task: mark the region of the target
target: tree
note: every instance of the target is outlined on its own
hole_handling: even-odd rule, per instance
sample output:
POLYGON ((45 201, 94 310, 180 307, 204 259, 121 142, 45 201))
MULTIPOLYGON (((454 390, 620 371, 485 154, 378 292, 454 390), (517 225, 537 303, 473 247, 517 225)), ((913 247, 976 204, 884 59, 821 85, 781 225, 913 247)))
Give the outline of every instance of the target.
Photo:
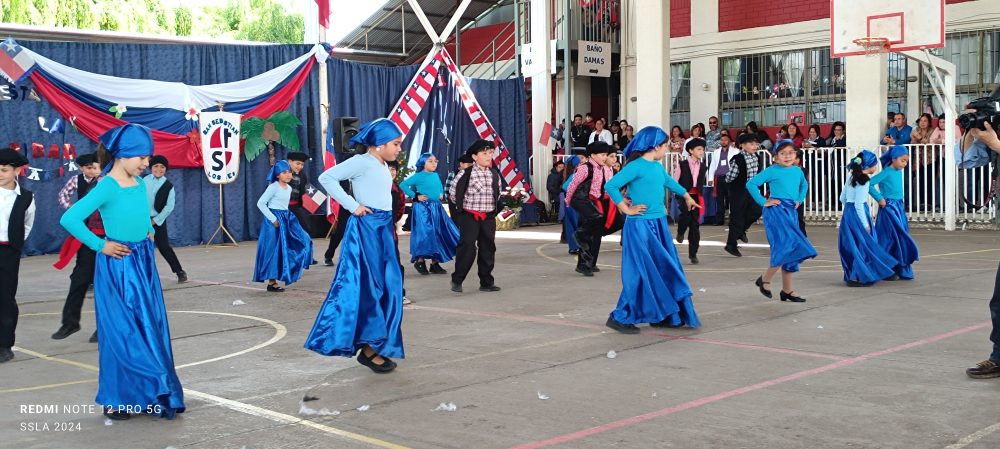
POLYGON ((303 16, 298 14, 285 14, 284 9, 280 5, 273 3, 269 0, 265 0, 266 2, 261 9, 254 11, 253 18, 248 22, 243 22, 237 34, 237 39, 255 41, 290 44, 303 42, 305 25, 303 16))
POLYGON ((174 9, 175 21, 175 31, 177 36, 191 36, 193 21, 191 11, 185 6, 181 6, 174 9))
POLYGON ((0 17, 3 22, 25 24, 31 24, 31 18, 32 6, 29 0, 8 0, 3 2, 2 11, 2 17, 0 17))
POLYGON ((300 151, 300 143, 296 129, 302 123, 299 119, 287 111, 277 111, 266 120, 256 117, 250 117, 243 120, 241 124, 240 135, 244 141, 244 153, 248 161, 253 161, 267 148, 269 165, 273 166, 276 161, 274 144, 278 143, 293 151, 300 151))

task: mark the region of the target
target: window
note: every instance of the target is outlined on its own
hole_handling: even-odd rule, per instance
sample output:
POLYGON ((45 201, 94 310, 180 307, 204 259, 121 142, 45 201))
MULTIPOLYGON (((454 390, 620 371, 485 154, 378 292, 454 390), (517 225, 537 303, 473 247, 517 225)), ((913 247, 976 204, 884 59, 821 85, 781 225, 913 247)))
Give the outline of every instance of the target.
POLYGON ((689 129, 691 125, 690 114, 690 72, 691 66, 690 62, 683 62, 681 63, 672 63, 670 67, 671 73, 671 90, 670 127, 675 125, 680 126, 685 130, 689 129))
POLYGON ((806 114, 810 123, 828 123, 845 119, 846 69, 843 58, 831 58, 828 47, 765 54, 745 55, 720 59, 722 127, 741 127, 750 121, 756 121, 759 126, 773 126, 787 123, 791 114, 806 114))
POLYGON ((905 114, 907 111, 907 89, 908 85, 907 81, 908 71, 906 57, 894 52, 888 53, 887 102, 887 112, 901 112, 905 114))
MULTIPOLYGON (((974 99, 989 95, 997 83, 1000 83, 1000 29, 987 30, 948 34, 945 47, 932 50, 932 53, 955 64, 957 69, 956 84, 956 106, 960 109, 974 99)), ((930 82, 931 75, 925 70, 921 72, 921 96, 924 106, 921 112, 928 112, 936 116, 945 110, 936 97, 930 82)))

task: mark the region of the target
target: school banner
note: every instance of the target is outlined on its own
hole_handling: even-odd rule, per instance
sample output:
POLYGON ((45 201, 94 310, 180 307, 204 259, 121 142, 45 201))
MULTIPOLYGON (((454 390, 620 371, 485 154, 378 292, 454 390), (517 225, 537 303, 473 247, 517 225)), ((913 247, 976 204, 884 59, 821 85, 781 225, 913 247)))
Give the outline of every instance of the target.
POLYGON ((201 112, 200 117, 200 123, 199 132, 201 140, 202 157, 204 162, 204 170, 207 178, 213 184, 227 184, 235 181, 239 173, 240 155, 240 140, 239 136, 241 119, 241 114, 226 112, 201 112))

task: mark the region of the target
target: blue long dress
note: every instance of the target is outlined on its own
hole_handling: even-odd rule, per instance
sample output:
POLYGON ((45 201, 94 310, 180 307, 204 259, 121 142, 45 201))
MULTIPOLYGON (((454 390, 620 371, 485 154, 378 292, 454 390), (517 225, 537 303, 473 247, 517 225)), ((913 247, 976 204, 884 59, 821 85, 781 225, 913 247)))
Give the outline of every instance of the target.
POLYGON ((273 182, 265 191, 257 202, 258 207, 264 215, 265 219, 261 224, 258 239, 253 282, 265 282, 272 279, 282 280, 287 286, 300 279, 303 271, 309 268, 313 257, 312 240, 303 228, 295 215, 287 209, 291 190, 290 186, 282 189, 279 182, 273 182), (276 221, 280 224, 277 228, 272 224, 276 221))
POLYGON ((147 412, 152 415, 171 418, 185 410, 182 387, 175 370, 168 322, 159 277, 155 263, 155 247, 148 235, 153 232, 149 216, 149 207, 144 182, 136 177, 137 185, 122 187, 110 176, 106 176, 92 190, 63 214, 60 223, 72 235, 97 253, 94 281, 95 309, 98 333, 99 375, 96 402, 115 411, 131 413, 147 412), (131 253, 119 259, 101 253, 106 241, 86 228, 83 220, 98 209, 104 221, 107 239, 126 245, 131 253))
POLYGON ((867 285, 873 284, 893 275, 894 259, 880 247, 872 232, 873 225, 867 202, 870 187, 866 184, 852 186, 849 178, 843 189, 840 200, 844 205, 844 211, 838 233, 838 248, 843 269, 845 282, 852 281, 867 285))
POLYGON ((568 247, 570 251, 579 251, 580 247, 575 238, 575 233, 579 226, 579 220, 577 212, 571 207, 565 206, 565 193, 571 181, 572 183, 572 176, 563 183, 559 196, 560 208, 560 213, 562 216, 562 223, 568 247))
POLYGON ((807 181, 801 168, 796 166, 783 167, 779 165, 772 165, 747 181, 747 189, 752 197, 763 209, 762 214, 765 230, 770 246, 770 267, 780 266, 784 272, 798 272, 801 264, 804 260, 817 257, 817 253, 800 227, 796 202, 801 205, 805 198, 808 190, 807 181), (763 207, 766 202, 758 187, 768 183, 770 191, 770 199, 780 200, 780 204, 768 207, 763 207))
POLYGON ((894 271, 901 279, 910 280, 914 278, 912 264, 919 260, 919 250, 914 240, 910 235, 904 200, 903 177, 903 172, 887 165, 883 170, 874 176, 871 180, 870 194, 878 201, 885 200, 887 205, 880 207, 875 224, 875 237, 881 247, 895 259, 894 271))
POLYGON ((458 230, 453 221, 445 212, 444 206, 440 200, 443 193, 443 186, 439 176, 434 172, 423 171, 412 175, 402 182, 399 187, 408 196, 415 199, 419 195, 427 196, 426 201, 414 201, 411 210, 412 215, 410 245, 411 262, 415 262, 421 259, 429 259, 439 262, 448 262, 454 258, 460 235, 458 230))

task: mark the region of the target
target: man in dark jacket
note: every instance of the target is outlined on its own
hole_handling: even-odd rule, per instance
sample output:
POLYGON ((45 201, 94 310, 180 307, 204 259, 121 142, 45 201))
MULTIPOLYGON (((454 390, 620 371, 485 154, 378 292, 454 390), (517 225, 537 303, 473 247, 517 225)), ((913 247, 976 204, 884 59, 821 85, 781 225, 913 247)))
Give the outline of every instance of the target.
POLYGON ((579 113, 574 116, 573 126, 571 129, 571 137, 572 147, 585 148, 588 144, 591 131, 583 122, 583 118, 579 113))
POLYGON ((565 163, 562 161, 558 161, 551 170, 546 181, 546 186, 551 206, 552 207, 551 212, 553 215, 557 215, 559 210, 559 203, 558 199, 563 179, 562 174, 565 168, 565 163))

